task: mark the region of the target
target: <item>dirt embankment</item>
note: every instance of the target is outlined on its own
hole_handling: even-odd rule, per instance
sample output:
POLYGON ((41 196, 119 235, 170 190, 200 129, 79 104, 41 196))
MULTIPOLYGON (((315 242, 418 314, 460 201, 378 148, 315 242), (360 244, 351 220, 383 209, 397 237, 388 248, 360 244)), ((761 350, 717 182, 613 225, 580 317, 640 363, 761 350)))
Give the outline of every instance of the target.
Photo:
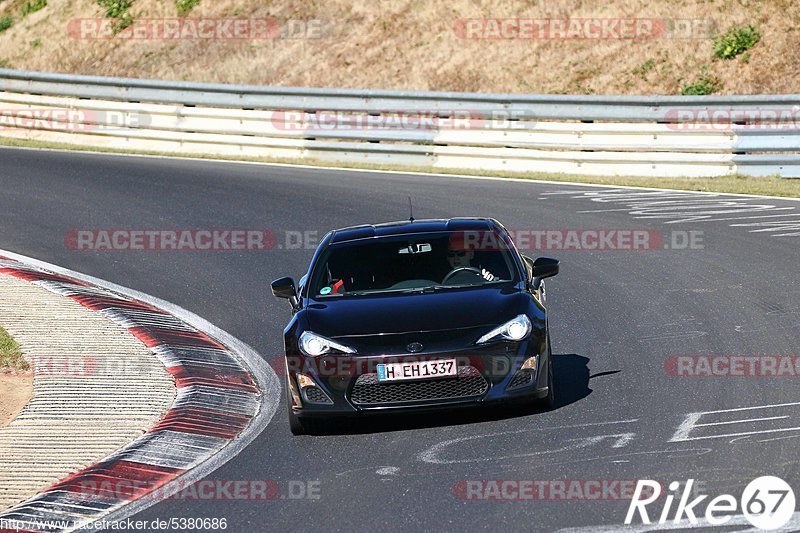
POLYGON ((531 93, 621 94, 677 94, 688 85, 700 83, 700 89, 718 94, 795 93, 800 75, 800 4, 791 0, 611 0, 601 3, 576 0, 532 1, 508 0, 435 2, 431 0, 327 1, 187 0, 171 1, 135 0, 123 15, 131 18, 139 32, 112 37, 96 19, 107 17, 98 0, 50 0, 42 7, 43 0, 0 0, 0 29, 5 16, 13 24, 0 34, 0 64, 10 68, 100 75, 269 85, 531 93), (715 57, 713 37, 731 27, 757 27, 759 41, 748 51, 728 60, 715 57), (171 24, 178 15, 177 3, 189 7, 180 35, 171 24), (225 17, 243 21, 239 27, 217 20, 225 17), (212 19, 210 27, 197 25, 200 17, 212 19), (41 8, 31 13, 26 4, 41 8))
POLYGON ((15 418, 32 397, 33 389, 33 382, 32 377, 0 373, 0 428, 5 426, 15 418))

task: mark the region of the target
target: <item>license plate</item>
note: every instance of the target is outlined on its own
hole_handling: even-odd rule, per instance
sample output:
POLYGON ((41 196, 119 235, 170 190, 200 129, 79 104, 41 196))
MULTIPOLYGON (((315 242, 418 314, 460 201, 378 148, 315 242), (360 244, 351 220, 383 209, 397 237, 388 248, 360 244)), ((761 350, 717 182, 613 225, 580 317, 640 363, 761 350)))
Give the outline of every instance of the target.
POLYGON ((452 359, 446 360, 422 361, 381 364, 377 365, 378 382, 386 382, 423 379, 449 377, 457 377, 457 367, 456 360, 452 359))

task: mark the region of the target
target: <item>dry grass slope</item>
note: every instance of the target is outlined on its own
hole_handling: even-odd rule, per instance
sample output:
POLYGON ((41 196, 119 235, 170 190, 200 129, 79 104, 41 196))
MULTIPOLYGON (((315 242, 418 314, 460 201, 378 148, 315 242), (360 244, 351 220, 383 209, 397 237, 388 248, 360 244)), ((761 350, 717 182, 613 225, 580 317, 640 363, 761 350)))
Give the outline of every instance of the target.
MULTIPOLYGON (((322 38, 279 38, 271 40, 157 40, 80 40, 69 37, 66 25, 75 18, 103 17, 103 10, 95 0, 50 0, 44 9, 30 14, 0 34, 0 63, 12 68, 88 74, 271 85, 535 93, 636 94, 678 94, 683 86, 706 76, 717 94, 796 93, 800 72, 800 3, 790 0, 615 0, 600 3, 575 0, 528 1, 512 0, 435 2, 431 0, 382 0, 355 3, 347 0, 306 1, 202 0, 189 11, 189 17, 273 17, 286 28, 290 21, 322 20, 325 26, 322 38), (462 39, 454 29, 459 20, 481 18, 598 18, 662 18, 708 20, 718 32, 753 24, 762 36, 753 49, 730 60, 715 59, 711 37, 642 39, 500 40, 462 39)), ((137 18, 177 17, 176 1, 134 0, 131 12, 137 18)), ((16 18, 26 0, 0 0, 0 18, 10 15, 16 18)))

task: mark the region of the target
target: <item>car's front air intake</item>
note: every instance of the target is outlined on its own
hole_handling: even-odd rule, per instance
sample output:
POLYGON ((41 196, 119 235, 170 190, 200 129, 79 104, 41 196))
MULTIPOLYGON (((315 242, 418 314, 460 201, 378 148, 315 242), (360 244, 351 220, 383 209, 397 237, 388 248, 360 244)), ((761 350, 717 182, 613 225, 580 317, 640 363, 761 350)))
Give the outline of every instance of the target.
POLYGON ((458 369, 458 377, 452 378, 420 380, 421 381, 379 383, 376 373, 370 373, 359 376, 350 395, 351 401, 355 404, 361 406, 369 406, 393 404, 478 397, 486 393, 489 387, 488 383, 476 368, 471 366, 467 366, 458 369))

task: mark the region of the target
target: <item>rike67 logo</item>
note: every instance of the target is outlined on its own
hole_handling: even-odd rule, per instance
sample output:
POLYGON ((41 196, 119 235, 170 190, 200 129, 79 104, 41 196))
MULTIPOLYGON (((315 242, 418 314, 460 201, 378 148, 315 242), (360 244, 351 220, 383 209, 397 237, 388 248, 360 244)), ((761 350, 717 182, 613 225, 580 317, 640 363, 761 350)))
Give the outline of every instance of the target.
MULTIPOLYGON (((762 476, 749 483, 738 500, 732 495, 725 494, 717 496, 706 503, 707 495, 701 495, 691 500, 695 480, 689 479, 684 485, 674 480, 669 486, 660 514, 652 517, 661 525, 671 522, 684 525, 722 526, 731 522, 734 517, 741 514, 754 527, 765 530, 775 530, 783 527, 792 519, 795 512, 795 495, 790 485, 780 478, 772 476, 762 476), (700 524, 697 516, 705 517, 705 524, 700 524), (705 502, 705 511, 701 510, 705 502), (677 498, 677 505, 672 509, 677 498), (682 488, 682 494, 677 493, 682 488)), ((642 524, 652 524, 647 507, 662 498, 662 486, 659 482, 650 480, 639 480, 625 519, 625 525, 631 525, 637 513, 642 524)))

